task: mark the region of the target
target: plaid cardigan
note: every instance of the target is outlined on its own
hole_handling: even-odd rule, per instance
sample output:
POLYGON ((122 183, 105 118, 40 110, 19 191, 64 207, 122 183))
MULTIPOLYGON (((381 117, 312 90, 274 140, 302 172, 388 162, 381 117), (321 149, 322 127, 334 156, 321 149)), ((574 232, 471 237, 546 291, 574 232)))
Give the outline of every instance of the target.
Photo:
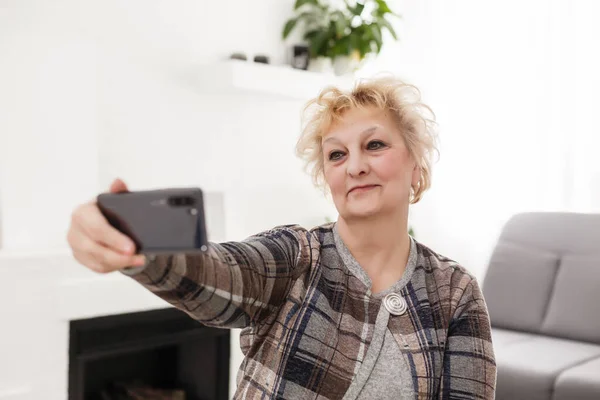
MULTIPOLYGON (((361 364, 373 336, 374 324, 383 299, 371 297, 371 291, 346 268, 336 249, 333 232, 334 222, 310 230, 294 225, 279 226, 239 242, 211 243, 206 254, 157 255, 146 267, 123 272, 157 295, 205 325, 224 328, 243 328, 240 339, 244 359, 238 373, 235 399, 283 398, 288 399, 342 399, 361 364)), ((419 399, 493 399, 495 394, 496 368, 487 307, 476 279, 457 263, 436 253, 416 241, 417 263, 410 281, 400 292, 408 304, 408 311, 400 316, 391 316, 388 325, 411 371, 415 396, 419 399)))

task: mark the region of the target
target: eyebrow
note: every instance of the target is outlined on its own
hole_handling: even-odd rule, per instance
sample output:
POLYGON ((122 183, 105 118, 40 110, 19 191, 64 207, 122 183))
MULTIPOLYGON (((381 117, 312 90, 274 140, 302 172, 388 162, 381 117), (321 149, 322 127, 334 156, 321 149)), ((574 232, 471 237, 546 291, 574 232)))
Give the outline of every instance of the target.
MULTIPOLYGON (((367 136, 371 134, 375 131, 377 130, 378 126, 372 126, 362 131, 360 134, 362 137, 367 136)), ((330 141, 339 141, 340 140, 334 137, 331 137, 323 141, 323 144, 330 141)))

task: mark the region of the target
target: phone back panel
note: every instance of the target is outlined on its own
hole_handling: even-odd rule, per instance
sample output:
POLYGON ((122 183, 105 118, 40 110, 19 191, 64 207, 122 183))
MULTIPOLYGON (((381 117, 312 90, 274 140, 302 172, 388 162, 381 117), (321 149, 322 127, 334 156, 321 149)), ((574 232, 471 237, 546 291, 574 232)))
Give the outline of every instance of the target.
POLYGON ((204 251, 208 243, 206 231, 203 198, 202 191, 197 188, 165 189, 117 193, 101 193, 97 198, 98 207, 111 225, 129 237, 136 243, 137 253, 149 253, 153 254, 183 252, 204 251), (174 204, 178 200, 172 200, 183 197, 188 200, 174 204))

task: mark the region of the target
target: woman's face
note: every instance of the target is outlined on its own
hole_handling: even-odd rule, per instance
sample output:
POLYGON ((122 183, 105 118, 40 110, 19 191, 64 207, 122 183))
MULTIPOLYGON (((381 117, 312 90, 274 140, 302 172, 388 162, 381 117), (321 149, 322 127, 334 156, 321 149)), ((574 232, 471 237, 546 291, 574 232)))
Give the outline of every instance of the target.
POLYGON ((385 111, 373 108, 351 109, 344 114, 341 120, 334 124, 329 131, 322 139, 325 180, 329 187, 336 207, 341 217, 345 219, 361 218, 396 213, 402 209, 407 213, 411 186, 416 187, 420 177, 420 170, 410 156, 400 132, 391 115, 385 111))

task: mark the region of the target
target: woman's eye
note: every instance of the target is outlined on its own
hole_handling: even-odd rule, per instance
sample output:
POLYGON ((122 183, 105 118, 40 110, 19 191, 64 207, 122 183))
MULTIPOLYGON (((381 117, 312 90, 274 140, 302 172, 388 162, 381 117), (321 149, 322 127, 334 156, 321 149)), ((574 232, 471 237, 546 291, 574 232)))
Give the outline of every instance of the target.
POLYGON ((330 161, 334 161, 337 160, 343 156, 343 153, 339 151, 334 151, 329 154, 329 159, 330 161))
POLYGON ((385 147, 385 145, 383 142, 379 141, 372 141, 368 143, 367 148, 370 150, 376 150, 385 147))

